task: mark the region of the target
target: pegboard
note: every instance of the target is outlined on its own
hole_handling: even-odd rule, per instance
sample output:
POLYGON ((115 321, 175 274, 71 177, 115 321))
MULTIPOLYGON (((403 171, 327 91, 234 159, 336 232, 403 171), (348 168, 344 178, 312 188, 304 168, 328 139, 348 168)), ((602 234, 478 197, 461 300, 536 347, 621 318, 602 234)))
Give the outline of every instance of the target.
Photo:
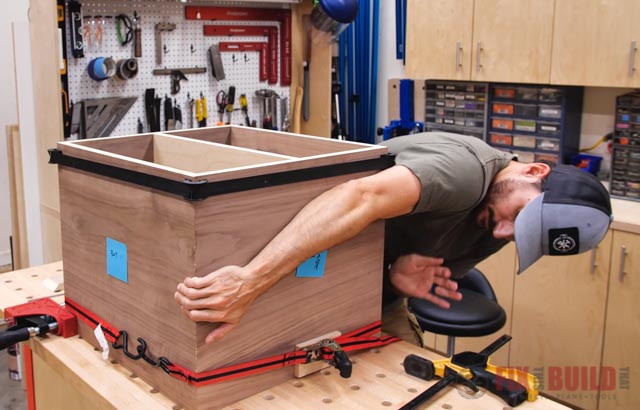
MULTIPOLYGON (((67 40, 68 82, 70 103, 75 103, 87 99, 114 97, 137 97, 136 101, 110 135, 129 135, 138 133, 138 118, 143 125, 143 132, 148 132, 144 99, 145 89, 153 88, 164 104, 165 97, 173 98, 182 111, 183 123, 181 128, 197 127, 194 104, 189 101, 200 97, 201 93, 206 99, 208 126, 217 125, 219 118, 216 97, 219 91, 228 92, 230 86, 235 86, 234 111, 231 118, 231 124, 245 125, 244 115, 240 110, 240 94, 246 94, 249 118, 260 126, 262 118, 263 102, 255 95, 255 91, 261 89, 271 89, 285 102, 286 110, 290 115, 290 87, 280 85, 280 26, 278 32, 277 52, 278 56, 278 84, 272 84, 259 80, 259 52, 220 52, 225 75, 223 81, 213 78, 207 50, 212 44, 227 41, 266 42, 268 38, 260 36, 203 36, 203 25, 260 25, 281 26, 278 21, 211 21, 185 20, 184 7, 188 4, 170 0, 118 0, 114 1, 82 1, 83 31, 91 34, 84 39, 84 58, 74 58, 71 52, 71 41, 67 40), (86 69, 92 59, 100 57, 110 57, 116 60, 134 58, 133 42, 122 47, 117 36, 115 15, 125 14, 133 20, 134 10, 140 18, 142 54, 137 60, 139 73, 133 78, 124 81, 115 76, 100 82, 93 80, 86 69), (186 74, 187 80, 180 82, 180 90, 177 94, 171 95, 171 75, 153 75, 153 69, 195 68, 206 67, 206 73, 186 74), (163 48, 162 65, 156 65, 156 44, 155 25, 162 22, 176 24, 175 30, 160 33, 163 48), (101 29, 101 42, 98 34, 101 29)), ((284 119, 279 100, 276 120, 273 127, 280 129, 284 119)), ((240 4, 207 2, 207 6, 240 6, 240 4)), ((161 130, 165 130, 164 110, 161 109, 161 130)), ((67 39, 70 39, 70 19, 67 15, 67 39)), ((226 112, 222 121, 228 121, 226 112)), ((71 139, 77 138, 77 134, 72 134, 71 139)))

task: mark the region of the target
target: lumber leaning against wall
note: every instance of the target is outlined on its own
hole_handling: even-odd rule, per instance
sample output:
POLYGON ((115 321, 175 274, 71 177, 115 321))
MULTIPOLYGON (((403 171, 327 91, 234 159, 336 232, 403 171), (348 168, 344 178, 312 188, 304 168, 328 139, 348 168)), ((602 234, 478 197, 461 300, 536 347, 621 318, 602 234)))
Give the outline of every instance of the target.
POLYGON ((9 180, 12 233, 13 265, 15 269, 21 269, 29 267, 26 223, 25 204, 22 169, 22 164, 21 149, 19 127, 16 125, 10 125, 6 127, 9 180))

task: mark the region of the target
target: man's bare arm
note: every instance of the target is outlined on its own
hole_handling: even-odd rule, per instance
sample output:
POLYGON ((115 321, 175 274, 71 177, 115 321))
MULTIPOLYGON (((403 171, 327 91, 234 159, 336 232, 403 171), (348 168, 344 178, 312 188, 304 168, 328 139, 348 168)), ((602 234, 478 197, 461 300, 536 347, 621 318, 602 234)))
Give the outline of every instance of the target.
POLYGON ((420 182, 410 170, 402 166, 395 166, 374 175, 350 181, 335 187, 317 197, 304 207, 280 233, 255 257, 244 267, 230 266, 222 268, 203 277, 188 278, 178 286, 175 297, 186 315, 196 321, 222 322, 222 324, 207 337, 207 343, 218 339, 233 329, 254 299, 267 290, 311 256, 354 237, 374 221, 410 213, 420 197, 420 182))

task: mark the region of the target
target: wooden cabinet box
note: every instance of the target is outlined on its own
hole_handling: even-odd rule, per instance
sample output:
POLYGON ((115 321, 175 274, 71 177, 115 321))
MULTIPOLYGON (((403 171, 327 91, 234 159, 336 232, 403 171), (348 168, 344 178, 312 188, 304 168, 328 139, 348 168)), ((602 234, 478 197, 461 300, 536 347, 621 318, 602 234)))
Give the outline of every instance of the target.
MULTIPOLYGON (((308 201, 339 183, 376 172, 390 165, 385 147, 233 126, 219 127, 58 143, 57 150, 51 150, 51 162, 58 164, 59 172, 65 293, 68 298, 130 336, 128 350, 135 355, 138 337, 145 339, 150 357, 164 357, 196 373, 293 351, 296 344, 335 331, 346 333, 380 320, 383 253, 383 222, 374 223, 354 238, 328 251, 323 277, 299 277, 291 273, 253 303, 240 325, 224 339, 208 346, 203 339, 216 325, 208 323, 196 323, 183 316, 173 297, 177 284, 189 276, 202 276, 225 265, 245 265, 308 201)), ((132 360, 112 347, 110 356, 186 409, 217 408, 285 381, 294 374, 291 366, 247 377, 199 387, 194 387, 141 360, 132 360)), ((98 346, 91 328, 81 323, 81 337, 98 346)))

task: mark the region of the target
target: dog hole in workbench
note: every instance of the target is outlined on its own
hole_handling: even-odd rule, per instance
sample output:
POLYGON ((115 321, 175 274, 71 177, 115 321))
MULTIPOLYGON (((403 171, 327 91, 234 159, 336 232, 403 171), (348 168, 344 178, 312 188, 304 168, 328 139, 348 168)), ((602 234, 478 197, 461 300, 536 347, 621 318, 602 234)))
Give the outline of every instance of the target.
POLYGON ((380 349, 374 348, 376 349, 371 349, 371 352, 374 353, 380 353, 380 349))
POLYGON ((33 296, 26 296, 26 299, 29 300, 33 299, 33 296))
POLYGON ((328 370, 323 370, 321 373, 323 375, 328 376, 332 373, 328 370))
POLYGON ((23 289, 21 288, 16 288, 15 291, 20 291, 23 289))
POLYGON ((358 385, 352 385, 351 384, 350 389, 356 391, 360 389, 360 386, 358 385))
POLYGON ((96 347, 94 347, 94 351, 100 351, 100 348, 96 347))
POLYGON ((5 283, 10 283, 13 281, 11 280, 5 280, 5 283))
POLYGON ((443 409, 452 409, 453 407, 453 406, 447 403, 444 403, 442 406, 443 409))
POLYGON ((323 403, 328 404, 332 403, 334 401, 330 398, 323 398, 322 401, 323 403))
POLYGON ((416 393, 419 391, 415 388, 409 388, 406 390, 410 393, 416 393))
POLYGON ((380 404, 382 404, 382 406, 389 407, 393 404, 392 403, 388 401, 384 401, 380 404))
POLYGON ((299 388, 304 386, 304 383, 300 381, 297 381, 293 383, 293 386, 299 388))
POLYGON ((138 378, 137 374, 133 373, 131 373, 129 377, 133 379, 138 378))
POLYGON ((270 394, 263 396, 264 400, 270 401, 275 399, 275 396, 270 394))
POLYGON ((151 394, 155 394, 159 393, 159 390, 155 389, 157 388, 152 388, 150 391, 151 394))
POLYGON ((182 407, 178 405, 174 405, 172 408, 172 410, 182 410, 182 407))
POLYGON ((377 373, 376 376, 378 378, 384 378, 387 376, 383 373, 377 373))
POLYGON ((32 274, 31 277, 38 277, 38 274, 32 274))

